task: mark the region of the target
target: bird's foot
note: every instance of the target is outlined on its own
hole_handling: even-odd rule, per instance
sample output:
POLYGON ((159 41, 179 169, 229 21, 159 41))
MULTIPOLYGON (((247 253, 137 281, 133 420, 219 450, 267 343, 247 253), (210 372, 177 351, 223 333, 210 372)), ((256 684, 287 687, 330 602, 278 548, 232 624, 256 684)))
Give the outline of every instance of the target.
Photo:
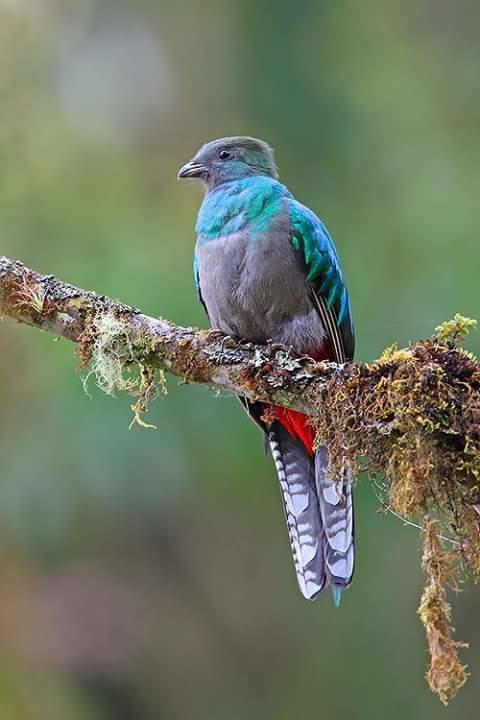
POLYGON ((224 335, 221 341, 221 349, 223 353, 226 349, 237 348, 239 344, 239 340, 229 335, 224 335))

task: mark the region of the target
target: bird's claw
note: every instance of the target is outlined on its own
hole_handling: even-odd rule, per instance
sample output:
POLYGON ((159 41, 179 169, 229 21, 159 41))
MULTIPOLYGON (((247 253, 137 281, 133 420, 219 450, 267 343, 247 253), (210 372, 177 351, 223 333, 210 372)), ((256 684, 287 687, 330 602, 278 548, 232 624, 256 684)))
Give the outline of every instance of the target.
POLYGON ((224 336, 221 342, 221 348, 222 352, 229 348, 235 348, 239 345, 239 341, 229 335, 224 335, 224 336))

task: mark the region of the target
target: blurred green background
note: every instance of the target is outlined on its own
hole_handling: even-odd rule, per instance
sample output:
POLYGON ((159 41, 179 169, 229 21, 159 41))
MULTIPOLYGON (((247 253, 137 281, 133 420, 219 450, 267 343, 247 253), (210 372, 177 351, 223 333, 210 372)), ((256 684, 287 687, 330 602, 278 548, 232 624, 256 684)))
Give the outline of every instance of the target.
MULTIPOLYGON (((201 199, 199 188, 176 183, 176 171, 204 141, 228 134, 258 135, 274 145, 283 179, 297 196, 320 213, 335 237, 351 293, 358 338, 358 360, 370 361, 388 344, 429 336, 435 325, 459 312, 478 318, 478 198, 480 189, 478 3, 449 0, 324 1, 96 0, 0 0, 0 251, 45 272, 113 296, 183 324, 206 325, 195 295, 191 271, 195 216, 201 199)), ((11 720, 251 719, 324 717, 337 719, 477 718, 480 701, 479 590, 469 586, 454 601, 458 637, 472 643, 464 655, 474 677, 446 711, 424 685, 425 641, 415 612, 422 586, 418 532, 376 512, 379 504, 367 479, 357 490, 357 574, 338 611, 327 595, 314 605, 304 602, 297 591, 273 466, 262 454, 262 439, 232 398, 215 397, 204 388, 180 387, 170 378, 168 395, 155 403, 147 417, 159 430, 129 429, 129 398, 106 398, 91 384, 92 400, 83 392, 72 345, 6 322, 0 327, 0 454, 0 718, 11 720)), ((470 347, 480 351, 478 336, 470 347)))

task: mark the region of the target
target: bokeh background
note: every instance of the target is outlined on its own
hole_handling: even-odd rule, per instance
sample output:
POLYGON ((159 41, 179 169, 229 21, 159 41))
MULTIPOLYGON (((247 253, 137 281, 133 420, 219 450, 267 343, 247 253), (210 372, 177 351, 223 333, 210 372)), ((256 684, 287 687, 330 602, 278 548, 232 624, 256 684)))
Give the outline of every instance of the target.
MULTIPOLYGON (((457 312, 479 318, 478 198, 480 191, 478 3, 449 0, 362 1, 157 0, 0 0, 0 252, 81 286, 90 287, 183 324, 206 325, 192 282, 193 224, 201 198, 199 187, 176 182, 176 170, 204 141, 228 134, 252 134, 274 144, 282 176, 295 194, 319 213, 334 234, 351 292, 358 337, 358 360, 370 361, 388 344, 428 336, 436 325, 457 312)), ((83 392, 72 345, 5 321, 0 328, 0 717, 9 720, 164 720, 324 717, 337 719, 477 718, 480 701, 480 655, 479 590, 469 585, 454 601, 458 637, 472 643, 464 655, 473 677, 446 711, 424 685, 425 645, 416 610, 422 586, 418 531, 377 512, 380 504, 366 478, 357 490, 357 574, 338 611, 327 595, 314 605, 304 602, 297 591, 274 472, 256 428, 248 423, 235 400, 168 380, 169 394, 155 403, 147 417, 159 430, 129 429, 129 398, 106 398, 90 383, 91 399, 83 392)), ((472 338, 471 349, 480 350, 479 337, 472 338)))

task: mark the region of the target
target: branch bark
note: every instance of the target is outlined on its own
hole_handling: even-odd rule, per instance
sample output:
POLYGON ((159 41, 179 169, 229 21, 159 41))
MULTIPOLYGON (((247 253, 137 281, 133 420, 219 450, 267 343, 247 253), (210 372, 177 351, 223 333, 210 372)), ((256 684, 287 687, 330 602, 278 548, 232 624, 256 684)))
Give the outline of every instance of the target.
POLYGON ((284 347, 273 345, 260 346, 227 338, 217 331, 181 327, 163 319, 147 316, 139 310, 111 298, 78 288, 49 275, 43 275, 26 267, 20 262, 0 257, 0 314, 15 320, 68 339, 80 345, 80 352, 88 360, 89 346, 103 328, 108 330, 108 318, 115 319, 111 343, 117 346, 115 352, 123 356, 126 364, 135 362, 167 371, 184 381, 205 384, 214 389, 242 395, 250 399, 287 406, 312 415, 318 412, 326 382, 334 375, 347 380, 354 366, 338 366, 333 363, 318 363, 307 357, 297 357, 284 347), (123 343, 123 350, 118 347, 123 343))
POLYGON ((480 500, 480 363, 458 345, 475 322, 460 316, 438 327, 436 336, 401 349, 389 348, 374 364, 333 364, 296 356, 289 349, 269 344, 261 346, 224 337, 219 332, 180 327, 168 321, 147 316, 136 308, 44 275, 4 257, 0 259, 0 314, 76 342, 83 366, 90 366, 103 390, 133 389, 127 374, 131 366, 140 366, 140 385, 135 386, 139 399, 134 407, 137 419, 153 394, 155 369, 169 372, 185 382, 195 382, 269 404, 276 404, 299 410, 311 416, 319 441, 328 445, 331 475, 366 469, 381 481, 386 506, 403 516, 417 516, 424 525, 424 568, 429 580, 420 605, 420 616, 427 632, 431 661, 427 677, 430 686, 445 703, 452 698, 468 676, 456 653, 461 644, 455 641, 445 591, 446 585, 456 586, 458 571, 465 566, 476 574, 480 573, 480 538, 476 508, 480 500), (432 527, 443 529, 436 518, 443 517, 443 527, 458 543, 447 552, 432 527))

